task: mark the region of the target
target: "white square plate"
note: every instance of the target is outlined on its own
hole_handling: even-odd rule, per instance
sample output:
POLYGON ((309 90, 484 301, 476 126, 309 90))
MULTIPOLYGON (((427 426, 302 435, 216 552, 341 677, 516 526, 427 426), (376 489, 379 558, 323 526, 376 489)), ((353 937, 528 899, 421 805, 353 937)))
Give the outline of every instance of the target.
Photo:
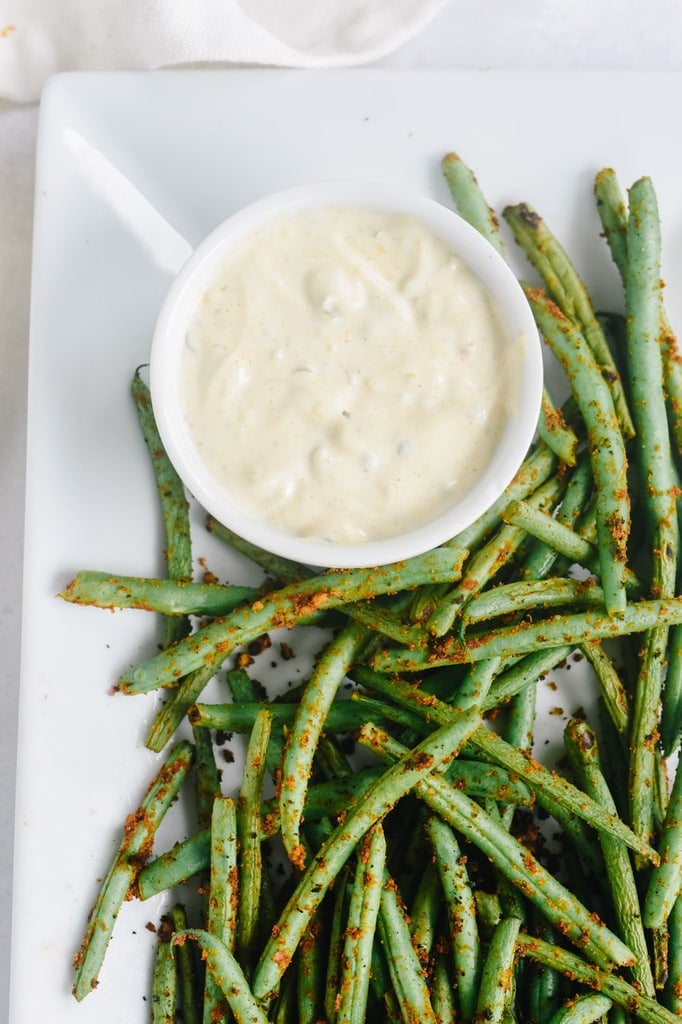
MULTIPOLYGON (((669 119, 682 87, 677 75, 378 72, 231 71, 62 75, 49 84, 43 100, 38 161, 31 339, 24 628, 19 739, 11 1022, 133 1024, 149 1019, 147 962, 153 941, 144 924, 158 919, 165 903, 123 907, 98 990, 79 1005, 70 994, 72 957, 126 814, 137 804, 158 760, 141 743, 158 698, 112 696, 109 692, 123 668, 152 652, 157 636, 145 612, 114 613, 71 607, 55 597, 79 568, 151 575, 161 570, 161 538, 153 482, 128 393, 133 370, 147 359, 153 323, 173 272, 195 244, 226 215, 267 192, 319 178, 369 178, 396 182, 449 202, 438 162, 452 148, 474 167, 492 205, 526 200, 542 213, 573 257, 599 308, 620 307, 618 280, 603 243, 591 194, 594 171, 611 164, 625 186, 644 173, 654 177, 662 213, 668 286, 666 298, 673 325, 680 325, 682 296, 682 137, 669 119)), ((222 557, 199 532, 194 554, 236 583, 250 580, 245 563, 222 557)), ((546 705, 563 705, 565 714, 550 719, 557 728, 585 699, 573 671, 559 694, 547 692, 546 705)))

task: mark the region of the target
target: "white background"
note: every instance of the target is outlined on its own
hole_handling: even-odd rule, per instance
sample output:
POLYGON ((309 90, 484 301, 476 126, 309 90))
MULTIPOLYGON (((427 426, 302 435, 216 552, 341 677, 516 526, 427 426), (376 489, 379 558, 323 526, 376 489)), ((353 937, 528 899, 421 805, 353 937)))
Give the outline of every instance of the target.
MULTIPOLYGON (((22 107, 0 102, 0 439, 0 715, 3 728, 0 744, 0 1020, 7 1019, 17 701, 20 641, 27 357, 34 164, 38 109, 35 105, 22 107)), ((645 5, 633 0, 564 0, 452 0, 418 37, 378 64, 394 68, 626 70, 682 70, 682 7, 677 0, 650 0, 645 5)), ((679 106, 669 97, 671 132, 676 130, 679 106)), ((608 111, 595 110, 595 118, 610 116, 608 111)), ((579 131, 579 126, 567 126, 567 131, 579 131)))

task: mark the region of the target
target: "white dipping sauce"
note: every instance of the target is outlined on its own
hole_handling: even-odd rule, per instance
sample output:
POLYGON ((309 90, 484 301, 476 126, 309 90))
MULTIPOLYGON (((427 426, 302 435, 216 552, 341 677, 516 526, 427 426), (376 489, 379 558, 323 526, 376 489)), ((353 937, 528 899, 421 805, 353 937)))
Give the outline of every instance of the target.
POLYGON ((243 507, 293 535, 338 543, 355 543, 392 536, 435 518, 469 489, 490 461, 518 395, 520 368, 517 344, 506 336, 487 293, 462 261, 414 216, 349 208, 323 208, 279 216, 237 243, 198 303, 189 326, 181 366, 184 411, 196 448, 205 465, 243 507))

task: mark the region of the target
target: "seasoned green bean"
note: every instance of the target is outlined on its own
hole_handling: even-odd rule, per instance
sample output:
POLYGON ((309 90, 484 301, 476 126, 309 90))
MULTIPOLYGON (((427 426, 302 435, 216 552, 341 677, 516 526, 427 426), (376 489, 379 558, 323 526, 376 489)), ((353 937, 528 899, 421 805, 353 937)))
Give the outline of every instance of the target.
POLYGON ((119 845, 90 915, 86 931, 79 950, 74 959, 75 969, 72 994, 81 1001, 96 986, 99 973, 117 916, 139 872, 139 856, 150 846, 154 835, 169 806, 175 798, 193 761, 193 747, 186 741, 180 741, 171 751, 151 783, 138 809, 127 818, 125 833, 119 845))
POLYGON ((667 919, 678 899, 682 885, 682 771, 678 768, 675 773, 672 791, 658 849, 660 859, 650 875, 644 906, 644 921, 648 928, 660 927, 667 919))
POLYGON ((460 715, 457 721, 434 732, 413 750, 407 752, 399 762, 387 770, 368 791, 360 804, 356 804, 317 854, 297 886, 281 916, 274 934, 262 954, 253 979, 254 992, 259 999, 268 999, 276 989, 279 979, 287 968, 311 917, 339 869, 347 860, 354 846, 371 826, 382 819, 399 798, 413 788, 416 782, 455 757, 461 745, 478 725, 480 717, 476 710, 460 715))
POLYGON ((181 946, 189 940, 195 941, 200 947, 209 971, 227 1000, 238 1024, 269 1024, 267 1016, 258 1000, 254 998, 240 965, 224 943, 217 937, 202 929, 188 929, 177 933, 173 938, 175 946, 181 946))
POLYGON ((521 932, 517 938, 517 952, 523 957, 529 957, 551 967, 570 978, 572 983, 578 983, 600 992, 648 1024, 674 1024, 679 1020, 675 1016, 657 1002, 643 995, 634 987, 615 974, 608 973, 599 968, 587 963, 572 952, 521 932))
MULTIPOLYGON (((427 622, 427 629, 437 636, 442 636, 450 630, 465 605, 509 563, 525 539, 525 531, 521 528, 507 524, 501 526, 492 537, 467 560, 462 579, 458 585, 440 597, 427 622)), ((541 485, 527 500, 532 507, 545 511, 553 507, 560 498, 564 489, 564 483, 561 477, 553 477, 541 485)))
POLYGON ((177 978, 174 950, 169 940, 160 937, 157 942, 154 964, 151 997, 151 1018, 152 1024, 175 1024, 176 1016, 177 978))
POLYGON ((456 580, 460 577, 465 554, 460 548, 440 548, 409 560, 384 567, 330 572, 288 586, 255 602, 243 609, 239 608, 223 619, 214 620, 195 633, 126 672, 119 681, 118 689, 125 693, 140 693, 175 683, 180 678, 214 660, 218 665, 234 651, 272 629, 292 627, 315 611, 328 610, 359 599, 411 588, 427 583, 456 580))
POLYGON ((213 583, 197 583, 185 580, 180 580, 121 576, 99 571, 80 571, 59 596, 71 603, 100 607, 106 609, 135 609, 156 612, 169 616, 196 615, 224 616, 242 603, 255 600, 258 595, 257 588, 213 583))
MULTIPOLYGON (((572 562, 583 566, 593 572, 600 573, 600 554, 598 548, 566 525, 558 518, 552 517, 540 509, 534 508, 527 502, 516 501, 509 504, 504 513, 504 520, 524 530, 572 562)), ((631 595, 638 595, 642 590, 641 584, 632 570, 625 566, 624 573, 624 584, 627 592, 631 595)))
POLYGON ((254 959, 254 943, 257 931, 261 897, 262 874, 261 825, 260 810, 268 744, 272 723, 272 719, 269 709, 262 708, 256 717, 247 747, 245 764, 236 809, 236 829, 239 848, 239 869, 237 923, 235 946, 240 964, 250 966, 254 959))
POLYGON ((366 637, 364 628, 352 622, 331 642, 318 662, 297 706, 295 717, 285 747, 280 786, 280 818, 282 838, 290 860, 303 867, 299 831, 316 747, 332 704, 340 686, 351 667, 366 637))
POLYGON ((400 1008, 403 1021, 418 1021, 422 1024, 437 1024, 424 974, 411 940, 406 912, 395 883, 385 870, 380 899, 380 910, 378 918, 378 934, 384 950, 395 994, 400 1008))
POLYGON ((492 244, 500 255, 504 256, 504 246, 500 235, 498 218, 487 202, 472 170, 456 153, 450 152, 441 160, 441 168, 459 214, 492 244))
POLYGON ((594 1024, 603 1019, 613 1005, 612 1000, 605 996, 597 993, 580 996, 559 1009, 550 1019, 549 1024, 594 1024))
MULTIPOLYGON (((583 819, 594 827, 622 840, 630 849, 655 863, 659 860, 657 853, 618 818, 610 813, 560 776, 550 771, 532 757, 517 750, 487 728, 481 727, 473 731, 463 749, 517 774, 523 779, 536 795, 538 800, 551 814, 570 815, 583 819)), ((357 669, 356 674, 363 684, 420 713, 429 721, 439 725, 457 720, 459 711, 409 683, 364 669, 357 669)))
POLYGON ((420 672, 426 669, 456 664, 465 664, 495 657, 511 657, 543 649, 565 645, 579 646, 599 640, 615 639, 650 630, 655 626, 670 625, 682 622, 682 597, 666 599, 629 602, 620 616, 612 616, 602 609, 589 609, 583 612, 553 615, 539 621, 497 628, 491 632, 462 637, 448 635, 431 649, 411 650, 398 648, 381 649, 369 656, 368 663, 374 670, 385 673, 400 672, 420 672))
POLYGON ((479 992, 473 1021, 477 1024, 502 1024, 505 1006, 510 1002, 513 990, 514 957, 516 942, 521 923, 520 919, 513 917, 505 917, 498 923, 491 938, 483 967, 479 992))
POLYGON ((178 994, 178 1003, 183 1022, 190 1024, 201 1024, 202 1015, 200 1007, 200 987, 196 969, 197 961, 194 949, 181 942, 175 943, 175 936, 185 931, 188 925, 187 912, 185 905, 177 902, 172 908, 170 916, 172 921, 174 934, 172 941, 175 950, 178 994))
MULTIPOLYGON (((655 998, 654 982, 650 964, 647 942, 643 927, 636 881, 628 851, 621 841, 602 834, 600 838, 610 890, 620 933, 636 957, 632 970, 633 979, 641 991, 650 997, 655 998)), ((565 745, 572 763, 586 792, 615 816, 618 811, 603 774, 596 735, 584 722, 572 719, 565 729, 565 745)))
MULTIPOLYGON (((642 500, 647 519, 652 571, 652 594, 657 597, 667 598, 675 595, 679 538, 676 503, 679 492, 677 475, 673 463, 664 393, 662 356, 659 339, 661 316, 660 224, 655 194, 650 179, 642 178, 630 188, 625 287, 626 305, 626 346, 630 387, 637 433, 634 444, 642 479, 642 500)), ((653 628, 647 637, 633 704, 630 743, 630 766, 631 820, 636 831, 648 838, 654 835, 655 817, 651 793, 656 754, 650 738, 657 731, 659 707, 663 684, 668 627, 662 624, 653 628)))
MULTIPOLYGON (((198 703, 190 709, 189 717, 193 724, 226 731, 243 733, 250 732, 256 716, 263 706, 261 703, 250 702, 233 704, 212 704, 198 703)), ((323 727, 332 732, 349 732, 361 727, 366 719, 366 713, 361 704, 348 700, 339 700, 332 703, 323 727)), ((295 704, 270 702, 267 706, 273 720, 273 725, 289 727, 294 722, 297 708, 295 704)))
MULTIPOLYGON (((134 374, 131 386, 131 392, 138 416, 140 427, 150 455, 160 503, 160 507, 165 536, 165 562, 169 579, 178 581, 191 580, 193 571, 188 503, 183 484, 168 457, 159 435, 153 411, 149 389, 142 379, 139 367, 134 374)), ((165 617, 165 645, 167 646, 187 633, 189 628, 188 621, 165 617)))
MULTIPOLYGON (((519 888, 561 932, 586 951, 595 962, 602 964, 631 964, 634 959, 632 951, 593 914, 592 914, 513 837, 504 828, 465 795, 449 786, 438 774, 415 783, 415 791, 433 811, 480 849, 512 884, 519 888)), ((366 731, 364 735, 371 748, 391 763, 403 753, 402 745, 376 729, 366 731)))
POLYGON ((546 387, 544 387, 542 397, 541 414, 538 424, 538 434, 565 465, 572 466, 576 465, 579 442, 577 434, 566 422, 562 410, 555 405, 546 387))
POLYGON ((455 982, 459 1009, 462 1019, 468 1020, 472 1019, 479 990, 481 967, 480 942, 474 895, 459 845, 449 825, 432 815, 427 819, 426 830, 433 849, 447 912, 455 982))
POLYGON ((370 982, 372 951, 379 913, 384 878, 386 854, 386 842, 382 826, 378 824, 371 829, 360 848, 351 895, 342 959, 343 968, 340 989, 340 999, 336 1016, 336 1024, 362 1024, 365 1020, 370 982))
POLYGON ((551 232, 543 219, 524 203, 504 208, 503 216, 512 229, 516 240, 540 274, 555 302, 565 317, 573 322, 584 336, 598 368, 599 376, 605 381, 612 396, 612 403, 625 438, 633 437, 634 429, 621 377, 586 289, 565 251, 551 232))
POLYGON ((627 559, 627 544, 630 528, 630 505, 627 475, 627 460, 624 441, 614 408, 612 396, 593 354, 579 330, 540 289, 527 288, 526 293, 539 327, 547 342, 562 365, 571 384, 572 392, 584 418, 596 489, 596 503, 601 580, 607 608, 612 615, 622 614, 625 604, 625 589, 624 572, 627 559))
POLYGON ((665 1006, 678 1017, 682 1016, 682 900, 678 897, 671 911, 668 921, 668 937, 669 941, 667 962, 668 974, 662 996, 665 1006))
POLYGON ((145 746, 156 752, 161 752, 177 731, 190 709, 198 699, 216 672, 217 664, 211 660, 183 678, 178 686, 168 691, 166 699, 160 706, 148 730, 145 740, 145 746))
MULTIPOLYGON (((237 927, 238 878, 237 833, 237 817, 235 803, 231 798, 217 796, 213 803, 210 832, 210 872, 206 924, 207 931, 218 937, 226 946, 230 952, 234 953, 237 927)), ((206 978, 203 1009, 204 1024, 211 1024, 220 1016, 222 995, 214 979, 210 974, 206 978)))

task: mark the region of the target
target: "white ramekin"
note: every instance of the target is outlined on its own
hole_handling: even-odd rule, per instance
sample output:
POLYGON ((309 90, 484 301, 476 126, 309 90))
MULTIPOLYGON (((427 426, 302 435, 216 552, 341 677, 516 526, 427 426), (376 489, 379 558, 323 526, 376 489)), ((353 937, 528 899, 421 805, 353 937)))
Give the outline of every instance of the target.
POLYGON ((513 478, 526 454, 535 432, 541 402, 543 367, 541 346, 530 308, 512 271, 491 245, 456 213, 434 200, 382 182, 331 181, 300 186, 265 197, 238 212, 221 224, 197 247, 175 278, 160 312, 153 337, 150 361, 150 384, 154 413, 166 451, 189 492, 211 515, 245 539, 269 551, 312 567, 356 567, 389 564, 439 546, 476 520, 492 504, 513 478), (524 343, 519 369, 518 408, 510 416, 493 458, 472 488, 443 513, 404 534, 353 544, 332 544, 288 534, 241 507, 224 487, 217 483, 198 455, 182 413, 179 365, 189 321, 196 304, 234 243, 266 221, 283 213, 330 205, 407 213, 416 216, 434 233, 443 239, 471 268, 499 306, 510 343, 522 335, 524 343))

